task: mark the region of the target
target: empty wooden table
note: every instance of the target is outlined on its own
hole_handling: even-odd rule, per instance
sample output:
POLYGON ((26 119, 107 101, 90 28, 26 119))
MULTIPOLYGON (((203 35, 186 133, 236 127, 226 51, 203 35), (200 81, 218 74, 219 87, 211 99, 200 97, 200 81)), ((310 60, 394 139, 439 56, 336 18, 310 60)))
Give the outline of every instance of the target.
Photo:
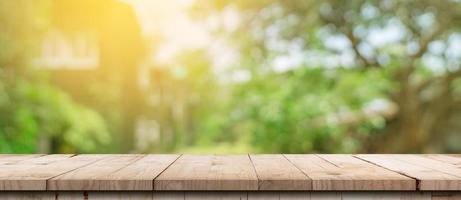
POLYGON ((187 155, 127 154, 115 155, 85 154, 81 155, 65 154, 43 155, 21 155, 5 154, 0 156, 0 199, 40 199, 44 200, 79 199, 182 199, 284 199, 288 200, 343 199, 423 199, 428 200, 461 199, 461 155, 405 155, 399 154, 391 155, 369 154, 358 155, 296 154, 246 155, 187 155))

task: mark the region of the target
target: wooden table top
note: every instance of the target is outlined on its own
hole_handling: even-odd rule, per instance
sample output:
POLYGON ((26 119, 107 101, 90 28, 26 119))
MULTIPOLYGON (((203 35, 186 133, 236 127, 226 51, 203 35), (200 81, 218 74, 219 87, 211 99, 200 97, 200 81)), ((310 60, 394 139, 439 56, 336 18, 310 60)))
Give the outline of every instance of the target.
POLYGON ((461 155, 411 155, 393 154, 389 155, 371 154, 352 155, 298 154, 246 155, 160 155, 156 154, 92 155, 87 154, 77 155, 62 154, 48 155, 10 155, 0 154, 0 191, 26 190, 43 191, 47 190, 54 191, 60 190, 71 191, 108 191, 112 190, 125 191, 153 190, 162 191, 187 191, 206 190, 219 191, 223 190, 242 191, 256 191, 260 190, 279 191, 291 190, 308 191, 413 191, 417 190, 432 191, 461 191, 461 155))

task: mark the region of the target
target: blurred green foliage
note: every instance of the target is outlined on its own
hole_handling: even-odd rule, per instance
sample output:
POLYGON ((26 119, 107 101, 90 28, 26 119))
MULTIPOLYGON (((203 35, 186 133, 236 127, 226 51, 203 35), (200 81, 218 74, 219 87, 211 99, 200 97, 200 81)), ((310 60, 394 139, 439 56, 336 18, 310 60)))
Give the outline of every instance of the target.
POLYGON ((13 1, 1 0, 0 5, 0 21, 1 25, 0 38, 0 152, 13 153, 58 152, 95 152, 103 145, 109 143, 111 139, 104 120, 98 113, 77 103, 67 94, 49 83, 43 73, 31 67, 32 58, 36 55, 41 33, 45 30, 48 24, 47 17, 50 2, 42 0, 38 1, 30 1, 24 0, 13 1), (49 145, 50 138, 54 139, 55 143, 49 145))
MULTIPOLYGON (((365 0, 343 1, 336 0, 322 1, 311 0, 289 1, 264 0, 260 1, 224 1, 203 1, 191 10, 192 15, 199 19, 203 19, 218 12, 227 12, 231 9, 237 9, 241 22, 235 31, 227 31, 224 24, 216 30, 216 35, 227 40, 239 50, 240 59, 234 66, 234 70, 243 70, 250 73, 250 80, 241 84, 232 84, 231 100, 226 110, 218 111, 226 116, 220 132, 234 133, 234 142, 243 135, 250 135, 252 149, 257 152, 288 153, 327 152, 396 152, 400 153, 443 152, 458 152, 461 147, 449 141, 461 141, 459 121, 460 117, 461 94, 458 88, 461 75, 461 55, 456 47, 459 35, 461 3, 457 1, 405 1, 391 0, 383 1, 365 0), (297 59, 302 60, 296 64, 288 64, 290 68, 281 70, 273 67, 279 58, 285 58, 285 64, 297 59), (343 55, 353 58, 352 62, 339 62, 343 55), (301 58, 290 56, 294 53, 302 54, 301 58)), ((221 141, 221 134, 216 134, 215 141, 221 141)))
MULTIPOLYGON (((361 110, 363 105, 376 98, 380 98, 388 85, 379 71, 366 72, 341 70, 326 70, 322 68, 301 68, 282 74, 268 74, 239 87, 237 107, 241 109, 240 120, 248 120, 252 124, 250 132, 254 132, 252 143, 263 152, 282 152, 286 153, 295 152, 357 152, 360 148, 360 136, 348 134, 347 127, 325 121, 321 118, 327 118, 332 114, 345 109, 349 112, 356 112, 361 110)), ((372 123, 367 121, 359 126, 365 126, 369 123, 367 129, 378 129, 383 127, 382 123, 372 123)))
POLYGON ((130 7, 123 2, 114 0, 94 1, 54 0, 0 0, 0 153, 66 152, 123 152, 262 153, 403 153, 456 152, 461 150, 461 55, 461 2, 454 0, 382 0, 354 0, 350 1, 330 0, 297 0, 287 1, 265 0, 248 1, 240 0, 199 1, 188 12, 192 19, 205 23, 214 17, 220 23, 209 31, 212 38, 238 53, 224 70, 214 66, 214 59, 223 55, 212 55, 213 48, 185 50, 166 65, 149 61, 163 49, 156 47, 162 38, 142 38, 141 30, 130 7), (33 59, 37 54, 44 32, 62 28, 66 34, 91 30, 99 35, 99 66, 96 70, 55 71, 33 68, 33 59), (239 22, 234 29, 226 28, 225 20, 219 21, 220 15, 227 12, 235 12, 239 22))

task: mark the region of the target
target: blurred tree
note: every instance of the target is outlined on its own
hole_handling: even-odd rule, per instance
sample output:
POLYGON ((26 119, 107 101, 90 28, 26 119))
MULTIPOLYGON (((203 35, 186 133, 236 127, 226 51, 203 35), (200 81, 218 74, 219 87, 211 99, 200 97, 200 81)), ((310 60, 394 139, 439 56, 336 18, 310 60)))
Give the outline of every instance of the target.
POLYGON ((127 152, 134 151, 135 137, 135 126, 139 116, 146 112, 145 105, 146 94, 142 94, 139 85, 140 65, 143 60, 146 50, 142 35, 141 30, 132 7, 124 2, 116 0, 83 0, 79 1, 71 0, 52 0, 51 11, 51 28, 61 32, 66 35, 89 33, 95 34, 97 39, 94 43, 98 51, 98 65, 93 69, 66 69, 66 65, 52 71, 52 78, 56 84, 68 92, 78 101, 96 110, 104 116, 114 137, 111 152, 127 152))
MULTIPOLYGON (((374 1, 357 1, 351 4, 344 4, 340 2, 332 1, 323 12, 320 12, 320 18, 323 23, 334 27, 332 31, 345 36, 348 40, 357 60, 356 65, 362 68, 378 68, 390 74, 386 77, 396 85, 385 94, 398 106, 399 110, 396 115, 389 121, 384 134, 376 139, 369 148, 374 151, 383 152, 408 152, 419 153, 431 150, 434 146, 440 148, 449 147, 445 144, 450 138, 448 134, 452 128, 459 129, 458 125, 453 120, 461 103, 455 80, 461 77, 460 55, 449 56, 449 48, 450 38, 459 34, 461 4, 456 1, 390 1, 386 2, 374 1), (396 41, 384 45, 374 44, 370 37, 376 29, 385 29, 392 26, 396 26, 400 29, 402 36, 396 41), (438 56, 444 63, 439 67, 440 73, 429 70, 435 65, 424 61, 431 56, 438 56), (442 49, 440 54, 430 50, 430 46, 437 43, 447 44, 442 49)), ((436 151, 446 151, 450 149, 432 149, 436 151)))
POLYGON ((451 0, 436 1, 424 0, 412 0, 408 1, 388 0, 384 1, 368 0, 341 1, 337 0, 319 1, 275 1, 271 0, 251 1, 224 1, 197 4, 198 8, 191 13, 203 16, 203 10, 223 10, 233 7, 238 9, 241 19, 240 27, 235 32, 217 32, 238 44, 242 57, 238 66, 251 72, 252 78, 238 89, 234 101, 238 102, 235 108, 240 115, 241 123, 251 121, 253 125, 247 131, 254 136, 254 144, 264 151, 279 152, 390 152, 409 153, 459 151, 459 145, 449 146, 451 138, 459 138, 459 116, 461 104, 460 82, 461 78, 460 55, 454 43, 459 41, 459 30, 461 19, 461 2, 451 0), (302 56, 301 62, 289 65, 295 69, 273 68, 278 59, 285 57, 284 63, 297 59, 295 53, 302 56), (351 62, 340 60, 343 56, 353 58, 351 62), (372 111, 384 107, 384 111, 372 111))
POLYGON ((196 16, 215 18, 205 22, 210 25, 217 19, 219 26, 213 32, 239 53, 232 67, 217 74, 210 52, 202 49, 182 52, 167 66, 141 66, 146 51, 140 28, 132 8, 123 1, 111 0, 35 0, 0 0, 0 114, 0 152, 101 152, 112 139, 110 152, 133 152, 135 125, 140 116, 146 117, 155 131, 147 129, 147 134, 159 133, 159 140, 140 150, 148 152, 168 152, 186 149, 191 146, 216 151, 253 151, 278 153, 337 152, 387 152, 391 153, 450 152, 461 150, 459 144, 461 125, 461 48, 461 3, 457 0, 432 1, 428 0, 355 0, 351 1, 329 0, 297 0, 287 1, 265 0, 228 0, 200 1, 190 13, 196 16), (97 33, 99 67, 86 71, 58 69, 49 73, 31 66, 43 33, 56 29, 70 35, 87 31, 97 33), (138 87, 140 74, 147 78, 149 83, 143 88, 138 87), (228 23, 236 19, 218 19, 237 16, 239 22, 234 30, 228 23))
POLYGON ((159 139, 157 145, 153 144, 149 151, 172 152, 185 146, 196 145, 198 140, 210 137, 209 133, 216 130, 209 130, 210 123, 213 123, 214 118, 213 114, 219 106, 224 104, 219 95, 218 88, 220 87, 212 70, 209 57, 207 53, 204 49, 197 49, 195 50, 186 50, 175 57, 174 63, 167 67, 157 66, 152 69, 151 82, 148 91, 151 100, 150 103, 151 112, 148 116, 159 124, 159 139))
POLYGON ((0 0, 0 21, 2 25, 0 32, 0 153, 31 153, 40 152, 44 153, 55 152, 93 152, 100 149, 101 145, 107 144, 110 140, 104 121, 97 113, 76 103, 67 95, 47 82, 42 73, 32 67, 32 58, 36 56, 37 50, 42 34, 49 24, 49 11, 50 1, 43 0, 35 1, 20 0, 16 1, 0 0))

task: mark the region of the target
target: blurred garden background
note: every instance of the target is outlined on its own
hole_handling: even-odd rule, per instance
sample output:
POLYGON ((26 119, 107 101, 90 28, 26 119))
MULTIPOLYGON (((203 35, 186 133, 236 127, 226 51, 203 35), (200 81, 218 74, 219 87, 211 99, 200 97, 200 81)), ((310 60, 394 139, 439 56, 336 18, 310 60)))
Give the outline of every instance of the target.
POLYGON ((461 0, 293 0, 287 1, 263 0, 0 0, 0 153, 294 153, 446 153, 461 152, 461 0))

